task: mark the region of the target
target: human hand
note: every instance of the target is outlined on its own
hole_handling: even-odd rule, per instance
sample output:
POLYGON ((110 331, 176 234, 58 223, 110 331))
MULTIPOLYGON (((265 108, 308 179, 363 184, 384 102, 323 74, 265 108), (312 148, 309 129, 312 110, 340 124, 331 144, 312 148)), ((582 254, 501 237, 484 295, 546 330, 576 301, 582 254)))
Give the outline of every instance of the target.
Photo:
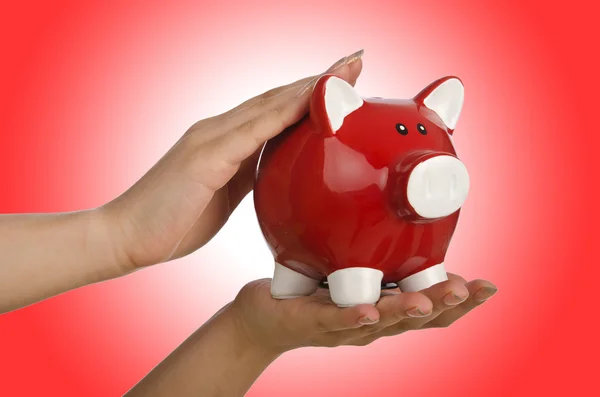
MULTIPOLYGON (((255 169, 261 148, 266 141, 303 118, 308 110, 311 88, 317 76, 311 76, 286 86, 274 89, 247 101, 229 112, 195 123, 162 159, 139 181, 120 197, 99 209, 108 223, 115 226, 112 233, 117 250, 122 253, 127 271, 185 256, 203 246, 219 231, 235 208, 252 189, 255 169)), ((326 73, 332 73, 354 85, 362 69, 362 50, 335 63, 326 73)))
POLYGON ((311 296, 284 300, 272 299, 270 291, 270 279, 265 279, 251 282, 242 289, 232 304, 227 308, 241 333, 250 341, 266 351, 278 353, 305 346, 334 347, 344 345, 365 346, 382 337, 398 335, 408 331, 431 328, 442 328, 447 327, 489 299, 498 290, 491 282, 483 280, 475 280, 468 282, 460 276, 449 274, 449 280, 435 285, 421 292, 401 293, 398 289, 383 291, 382 297, 376 305, 359 305, 347 308, 339 308, 330 300, 328 290, 321 289, 311 296))

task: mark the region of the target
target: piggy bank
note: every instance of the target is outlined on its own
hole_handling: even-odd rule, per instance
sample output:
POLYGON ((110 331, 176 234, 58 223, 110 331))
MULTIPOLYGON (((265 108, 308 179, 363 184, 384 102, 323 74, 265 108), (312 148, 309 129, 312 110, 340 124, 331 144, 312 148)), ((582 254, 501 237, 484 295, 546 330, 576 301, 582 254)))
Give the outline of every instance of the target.
POLYGON ((259 224, 275 260, 275 269, 270 291, 274 298, 284 299, 310 295, 326 281, 332 301, 340 307, 377 303, 383 286, 394 282, 403 292, 422 290, 447 279, 444 259, 469 189, 469 177, 466 167, 458 158, 451 138, 463 106, 464 86, 457 77, 444 77, 432 83, 411 99, 405 100, 361 97, 352 85, 334 75, 325 75, 318 80, 311 96, 309 115, 266 143, 262 151, 255 176, 254 201, 259 224))

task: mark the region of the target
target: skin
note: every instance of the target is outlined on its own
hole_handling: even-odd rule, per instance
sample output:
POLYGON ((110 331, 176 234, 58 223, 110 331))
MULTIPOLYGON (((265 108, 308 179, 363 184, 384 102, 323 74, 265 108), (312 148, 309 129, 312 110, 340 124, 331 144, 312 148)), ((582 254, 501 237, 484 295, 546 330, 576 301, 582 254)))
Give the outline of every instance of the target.
MULTIPOLYGON (((241 201, 251 191, 254 171, 262 144, 306 115, 313 86, 318 76, 311 76, 286 86, 277 88, 249 100, 232 110, 194 124, 151 170, 121 196, 99 208, 75 213, 11 215, 0 215, 0 313, 17 309, 61 293, 90 284, 123 276, 146 267, 185 256, 202 247, 218 232, 241 201)), ((329 298, 327 290, 320 290, 311 296, 287 300, 271 299, 269 279, 254 281, 245 286, 235 299, 216 314, 129 392, 127 396, 243 396, 264 369, 285 352, 307 346, 367 345, 382 337, 398 335, 411 330, 447 327, 491 297, 498 290, 491 282, 483 280, 468 281, 456 275, 449 275, 450 279, 421 292, 402 293, 398 290, 388 290, 376 305, 360 305, 349 308, 338 308, 329 298)), ((339 60, 328 71, 354 84, 363 67, 360 52, 339 60)))

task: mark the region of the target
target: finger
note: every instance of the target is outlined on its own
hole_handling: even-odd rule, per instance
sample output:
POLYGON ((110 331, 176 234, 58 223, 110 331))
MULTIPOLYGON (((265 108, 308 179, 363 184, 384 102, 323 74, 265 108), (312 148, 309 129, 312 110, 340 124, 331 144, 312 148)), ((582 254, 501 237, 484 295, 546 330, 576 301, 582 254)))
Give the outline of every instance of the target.
POLYGON ((380 313, 380 320, 374 329, 382 329, 392 325, 405 318, 412 318, 425 316, 432 312, 433 304, 431 300, 425 295, 419 292, 408 292, 406 293, 397 293, 382 297, 376 306, 380 313))
POLYGON ((363 66, 362 59, 359 59, 354 62, 350 63, 349 64, 350 72, 350 76, 349 83, 353 86, 355 86, 356 82, 362 71, 363 66))
POLYGON ((412 318, 428 316, 432 312, 433 304, 430 299, 420 292, 410 292, 406 293, 392 293, 382 297, 376 305, 377 310, 379 311, 380 317, 378 322, 373 324, 365 324, 365 326, 359 329, 347 330, 336 333, 336 337, 342 340, 346 340, 351 341, 363 338, 368 335, 380 333, 383 330, 390 327, 407 318, 412 318))
POLYGON ((456 274, 451 273, 447 273, 448 279, 451 280, 457 281, 462 283, 464 284, 468 283, 466 282, 468 281, 461 276, 456 274))
MULTIPOLYGON (((308 104, 310 98, 305 98, 306 95, 298 95, 298 86, 294 85, 278 94, 261 100, 243 108, 239 108, 234 112, 232 112, 199 122, 187 131, 184 138, 190 135, 194 135, 194 141, 199 144, 203 144, 218 139, 222 136, 246 124, 255 122, 254 120, 269 112, 275 111, 291 101, 296 100, 304 101, 308 104)), ((355 81, 358 77, 355 73, 360 73, 360 68, 353 67, 351 72, 348 65, 343 65, 337 69, 333 74, 347 81, 351 80, 355 81)))
POLYGON ((433 305, 431 313, 427 316, 420 318, 405 319, 392 326, 385 330, 385 335, 387 336, 399 334, 411 330, 419 329, 448 309, 454 307, 467 299, 469 293, 464 283, 453 277, 449 277, 449 280, 435 285, 421 292, 430 299, 433 305))
POLYGON ((381 297, 396 295, 402 293, 399 289, 400 288, 393 288, 395 289, 391 289, 383 290, 381 292, 381 297))
POLYGON ((275 100, 286 94, 291 94, 296 92, 314 78, 316 76, 310 76, 296 81, 290 84, 270 90, 256 97, 249 99, 236 107, 218 116, 217 117, 220 122, 231 120, 237 115, 243 111, 247 111, 251 114, 259 112, 265 108, 268 108, 271 103, 275 100))
MULTIPOLYGON (((253 105, 257 102, 261 102, 264 98, 272 98, 282 93, 288 91, 292 88, 300 88, 304 86, 319 76, 319 75, 307 77, 297 81, 293 84, 280 87, 270 90, 260 96, 251 99, 243 103, 235 109, 231 110, 234 112, 238 109, 242 109, 247 107, 249 105, 253 105)), ((330 66, 325 73, 329 73, 334 71, 343 66, 357 59, 356 57, 348 58, 350 57, 343 57, 330 66)), ((359 54, 357 53, 352 55, 359 54)), ((359 55, 362 56, 362 53, 359 55)))
MULTIPOLYGON (((357 62, 362 65, 361 59, 364 53, 362 49, 348 56, 341 59, 333 65, 323 73, 319 75, 315 76, 298 92, 297 96, 303 95, 307 92, 311 92, 315 85, 318 80, 325 75, 333 73, 342 67, 346 65, 356 64, 357 62)), ((362 67, 357 68, 355 67, 350 71, 360 73, 362 67)), ((352 80, 355 82, 358 75, 348 80, 350 83, 352 80)))
MULTIPOLYGON (((246 120, 256 117, 259 114, 277 105, 278 102, 285 101, 297 94, 299 90, 310 82, 318 78, 319 75, 301 79, 291 84, 276 88, 268 91, 256 97, 246 101, 235 108, 218 116, 211 121, 228 126, 240 124, 246 120)), ((329 67, 325 73, 332 73, 344 66, 359 60, 363 53, 356 53, 349 57, 344 57, 329 67)), ((359 76, 352 73, 360 73, 360 69, 354 68, 349 77, 355 81, 359 76)))
POLYGON ((322 297, 316 297, 312 304, 314 312, 309 328, 316 329, 318 332, 327 333, 350 329, 359 328, 366 324, 372 324, 379 321, 380 315, 378 310, 374 305, 364 304, 345 308, 341 308, 334 304, 330 301, 326 302, 322 297))
MULTIPOLYGON (((229 191, 231 211, 233 211, 245 196, 252 190, 254 175, 261 148, 258 148, 252 156, 244 160, 234 178, 232 178, 229 191)), ((352 61, 346 64, 349 68, 348 81, 354 86, 362 69, 362 61, 358 58, 354 57, 352 61)), ((293 92, 288 89, 279 95, 286 94, 281 100, 289 100, 293 92)), ((254 115, 254 111, 258 111, 258 109, 265 106, 257 105, 253 111, 244 115, 246 119, 254 115)), ((331 72, 341 68, 338 64, 341 60, 330 68, 331 72)), ((271 98, 272 105, 276 105, 278 99, 271 98)))
MULTIPOLYGON (((295 96, 301 96, 302 92, 302 87, 317 81, 320 75, 309 78, 303 79, 283 90, 279 91, 272 95, 268 95, 258 99, 247 105, 240 107, 223 118, 229 126, 239 124, 244 121, 258 116, 260 114, 295 96)), ((354 64, 361 59, 355 57, 350 60, 347 58, 343 58, 327 70, 324 74, 336 74, 341 68, 354 64)), ((347 79, 349 81, 356 81, 362 69, 362 68, 351 67, 347 79)))
MULTIPOLYGON (((277 105, 267 110, 255 118, 246 121, 231 131, 221 136, 215 140, 212 152, 216 158, 215 160, 223 162, 225 166, 230 166, 234 164, 238 164, 250 156, 257 150, 268 140, 280 133, 288 127, 296 123, 308 113, 310 95, 304 95, 300 97, 294 97, 282 103, 278 102, 277 105)), ((336 74, 347 80, 349 76, 349 67, 346 65, 340 68, 336 74)))
MULTIPOLYGON (((254 174, 258 160, 261 148, 259 147, 251 157, 243 161, 236 175, 233 179, 231 184, 234 189, 230 191, 231 201, 230 199, 231 211, 233 211, 245 196, 251 191, 253 184, 254 174)), ((362 62, 360 59, 348 65, 349 69, 349 82, 353 85, 355 84, 362 69, 362 62)), ((288 93, 284 99, 290 99, 290 93, 288 93)), ((276 104, 275 99, 272 105, 276 104)))
POLYGON ((469 298, 461 304, 451 309, 445 311, 434 319, 423 326, 423 328, 440 328, 449 326, 468 313, 492 297, 497 291, 496 286, 490 282, 485 280, 475 280, 465 284, 469 291, 469 298))
POLYGON ((462 281, 453 277, 448 279, 449 280, 432 286, 424 290, 423 293, 430 298, 434 306, 434 311, 441 311, 455 306, 465 301, 469 297, 469 292, 464 281, 462 281))
POLYGON ((246 121, 255 117, 270 106, 274 106, 278 101, 286 100, 294 95, 299 88, 303 86, 315 76, 311 76, 297 81, 291 84, 273 89, 244 102, 238 106, 224 113, 199 121, 189 128, 184 137, 192 133, 197 136, 200 136, 202 142, 207 142, 221 135, 229 129, 246 121))
POLYGON ((195 124, 192 128, 201 124, 205 127, 212 126, 215 124, 219 124, 231 116, 258 103, 265 103, 269 100, 276 97, 289 90, 297 89, 305 85, 316 76, 308 76, 288 84, 271 89, 255 97, 249 99, 243 102, 239 105, 225 112, 209 118, 202 120, 195 124))

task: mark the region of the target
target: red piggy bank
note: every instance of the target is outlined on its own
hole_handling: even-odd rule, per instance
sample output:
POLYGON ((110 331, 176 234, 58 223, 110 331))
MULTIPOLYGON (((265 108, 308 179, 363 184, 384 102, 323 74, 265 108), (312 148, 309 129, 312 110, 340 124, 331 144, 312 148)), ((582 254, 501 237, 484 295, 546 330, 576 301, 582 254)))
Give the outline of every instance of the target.
POLYGON ((271 291, 274 298, 283 299, 308 295, 315 292, 321 282, 327 281, 332 301, 341 307, 378 302, 383 284, 396 283, 402 291, 418 291, 448 279, 443 262, 469 189, 469 177, 466 167, 457 157, 451 138, 463 105, 464 87, 457 77, 446 77, 433 82, 412 99, 400 100, 361 97, 351 85, 338 77, 327 75, 319 79, 312 94, 309 116, 266 143, 261 154, 255 178, 254 201, 259 224, 275 259, 275 268, 271 291))

